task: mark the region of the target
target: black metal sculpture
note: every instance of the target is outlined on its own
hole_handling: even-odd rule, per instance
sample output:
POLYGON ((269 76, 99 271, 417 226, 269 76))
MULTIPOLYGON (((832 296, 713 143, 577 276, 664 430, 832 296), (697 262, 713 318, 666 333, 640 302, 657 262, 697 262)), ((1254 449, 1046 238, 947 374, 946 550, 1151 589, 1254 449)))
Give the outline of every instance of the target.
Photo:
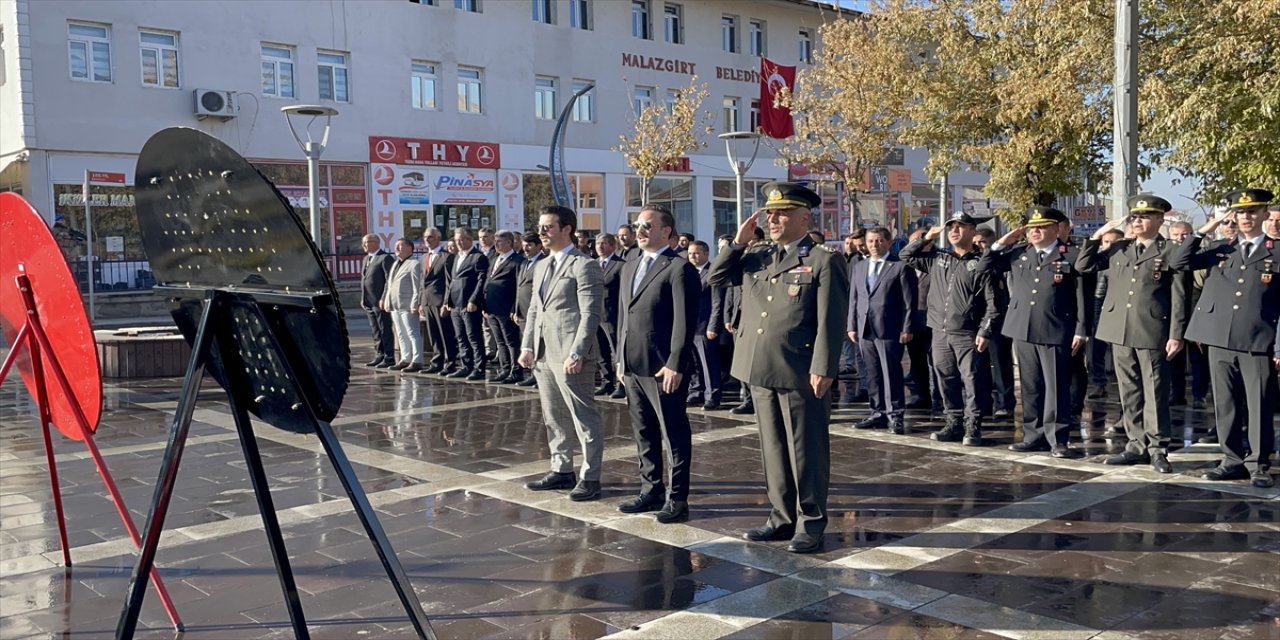
POLYGON ((336 290, 300 220, 279 192, 240 155, 213 137, 192 129, 171 127, 156 134, 143 146, 136 172, 136 205, 142 240, 159 284, 154 291, 169 298, 173 317, 193 349, 146 524, 143 545, 117 629, 117 639, 133 637, 204 373, 211 373, 227 394, 295 634, 300 640, 309 636, 250 419, 250 412, 272 426, 292 432, 317 434, 420 638, 435 638, 428 620, 329 422, 336 416, 349 381, 349 341, 336 290))

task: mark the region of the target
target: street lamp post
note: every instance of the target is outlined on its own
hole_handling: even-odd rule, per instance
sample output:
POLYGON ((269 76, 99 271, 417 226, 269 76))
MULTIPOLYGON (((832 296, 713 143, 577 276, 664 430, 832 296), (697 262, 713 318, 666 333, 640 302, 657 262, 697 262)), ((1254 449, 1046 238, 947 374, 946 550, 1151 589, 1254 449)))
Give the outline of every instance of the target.
POLYGON ((725 140, 727 158, 735 176, 738 222, 740 226, 745 221, 743 185, 744 187, 744 174, 750 169, 758 154, 761 135, 754 132, 736 131, 720 134, 718 138, 725 140), (740 159, 741 155, 737 151, 737 141, 750 140, 752 144, 752 152, 750 158, 744 162, 740 159))
POLYGON ((318 192, 319 170, 319 160, 327 144, 330 131, 330 119, 339 112, 333 107, 317 105, 295 105, 282 108, 292 135, 306 156, 308 164, 308 196, 310 211, 311 238, 321 253, 327 253, 321 245, 321 224, 318 192), (320 117, 324 117, 324 129, 320 141, 313 141, 311 134, 311 127, 320 117), (301 138, 295 128, 293 116, 311 117, 305 125, 306 141, 301 138))

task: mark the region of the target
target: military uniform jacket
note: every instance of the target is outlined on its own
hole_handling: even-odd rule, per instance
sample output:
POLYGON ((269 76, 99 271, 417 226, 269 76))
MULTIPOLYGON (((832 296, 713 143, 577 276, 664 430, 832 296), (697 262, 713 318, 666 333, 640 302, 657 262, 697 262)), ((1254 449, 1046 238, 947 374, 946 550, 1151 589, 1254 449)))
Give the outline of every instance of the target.
POLYGON ((1280 242, 1264 238, 1247 259, 1235 241, 1215 241, 1201 249, 1202 237, 1189 238, 1173 255, 1173 267, 1182 270, 1208 269, 1201 296, 1195 306, 1186 334, 1188 340, 1235 351, 1280 356, 1280 331, 1276 330, 1280 317, 1280 242))
POLYGON ((1066 244, 1058 243, 1042 264, 1033 245, 1023 244, 984 253, 977 263, 977 271, 1006 272, 1010 303, 1004 318, 1002 334, 1012 339, 1036 344, 1055 345, 1069 345, 1075 335, 1088 336, 1087 310, 1082 275, 1073 267, 1074 257, 1066 244))
POLYGON ((1107 285, 1095 337, 1106 342, 1135 348, 1163 350, 1169 339, 1181 340, 1186 329, 1189 308, 1188 301, 1189 289, 1188 274, 1173 268, 1172 255, 1179 246, 1161 236, 1157 236, 1139 257, 1137 240, 1117 240, 1105 251, 1100 251, 1100 240, 1087 240, 1077 257, 1076 268, 1084 273, 1099 272, 1106 276, 1107 285))
POLYGON ((777 260, 778 247, 768 242, 747 248, 732 243, 714 260, 708 280, 712 286, 726 287, 741 285, 740 322, 735 329, 737 344, 730 375, 749 384, 778 389, 808 389, 810 374, 834 378, 837 374, 844 334, 849 292, 848 265, 844 259, 823 246, 815 247, 812 239, 805 237, 781 261, 777 260))
POLYGON ((998 330, 1005 301, 1003 289, 996 286, 994 273, 977 269, 980 252, 972 251, 962 256, 932 247, 925 249, 925 241, 921 239, 906 245, 901 254, 901 259, 913 268, 928 274, 932 281, 927 300, 927 324, 930 328, 947 333, 973 334, 990 339, 998 330))

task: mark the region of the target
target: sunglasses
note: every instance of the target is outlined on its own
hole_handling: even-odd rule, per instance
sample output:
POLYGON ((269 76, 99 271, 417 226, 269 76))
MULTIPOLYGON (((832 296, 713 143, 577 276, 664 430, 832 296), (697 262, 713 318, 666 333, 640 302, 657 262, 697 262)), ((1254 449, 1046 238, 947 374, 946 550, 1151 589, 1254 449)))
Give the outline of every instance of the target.
POLYGON ((562 226, 558 224, 542 224, 537 226, 538 231, 542 232, 545 231, 557 230, 562 226))
POLYGON ((647 231, 653 228, 654 225, 650 221, 646 220, 638 220, 630 225, 637 231, 642 230, 647 231))

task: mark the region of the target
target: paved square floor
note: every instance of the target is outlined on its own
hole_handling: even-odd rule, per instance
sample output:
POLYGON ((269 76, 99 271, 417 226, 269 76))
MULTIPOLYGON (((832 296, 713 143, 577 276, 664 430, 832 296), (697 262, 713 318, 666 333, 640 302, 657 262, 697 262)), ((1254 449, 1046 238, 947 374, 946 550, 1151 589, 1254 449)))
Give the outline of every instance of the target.
MULTIPOLYGON (((928 440, 940 416, 910 411, 907 436, 851 429, 866 405, 838 406, 832 428, 831 520, 822 554, 796 557, 781 543, 748 543, 739 535, 768 514, 754 423, 722 411, 690 410, 695 431, 690 522, 660 526, 650 514, 625 516, 613 507, 637 491, 635 447, 624 402, 604 399, 605 495, 599 502, 572 503, 561 494, 528 492, 522 483, 547 471, 546 434, 534 390, 356 368, 335 428, 437 633, 443 638, 876 638, 880 639, 1095 638, 1280 639, 1280 494, 1239 483, 1207 484, 1196 473, 1216 461, 1215 447, 1189 444, 1211 422, 1211 412, 1175 409, 1182 447, 1171 456, 1176 473, 1164 477, 1144 467, 1105 467, 1098 458, 1124 445, 1102 431, 1119 413, 1113 402, 1090 403, 1087 427, 1073 434, 1089 458, 1067 461, 1006 451, 1016 435, 1011 419, 992 423, 988 447, 972 448, 928 440)), ((30 399, 14 378, 0 389, 0 638, 95 638, 112 636, 136 556, 83 445, 54 436, 74 567, 63 568, 43 447, 30 399)), ((192 638, 287 638, 293 636, 230 414, 222 392, 210 382, 202 392, 157 560, 192 638)), ((413 631, 317 439, 258 425, 255 429, 313 638, 410 638, 413 631)), ((179 379, 110 383, 97 441, 139 527, 146 517, 180 383, 179 379)), ((138 637, 174 637, 153 591, 144 606, 138 637)), ((369 358, 368 337, 356 337, 353 362, 369 358)))

